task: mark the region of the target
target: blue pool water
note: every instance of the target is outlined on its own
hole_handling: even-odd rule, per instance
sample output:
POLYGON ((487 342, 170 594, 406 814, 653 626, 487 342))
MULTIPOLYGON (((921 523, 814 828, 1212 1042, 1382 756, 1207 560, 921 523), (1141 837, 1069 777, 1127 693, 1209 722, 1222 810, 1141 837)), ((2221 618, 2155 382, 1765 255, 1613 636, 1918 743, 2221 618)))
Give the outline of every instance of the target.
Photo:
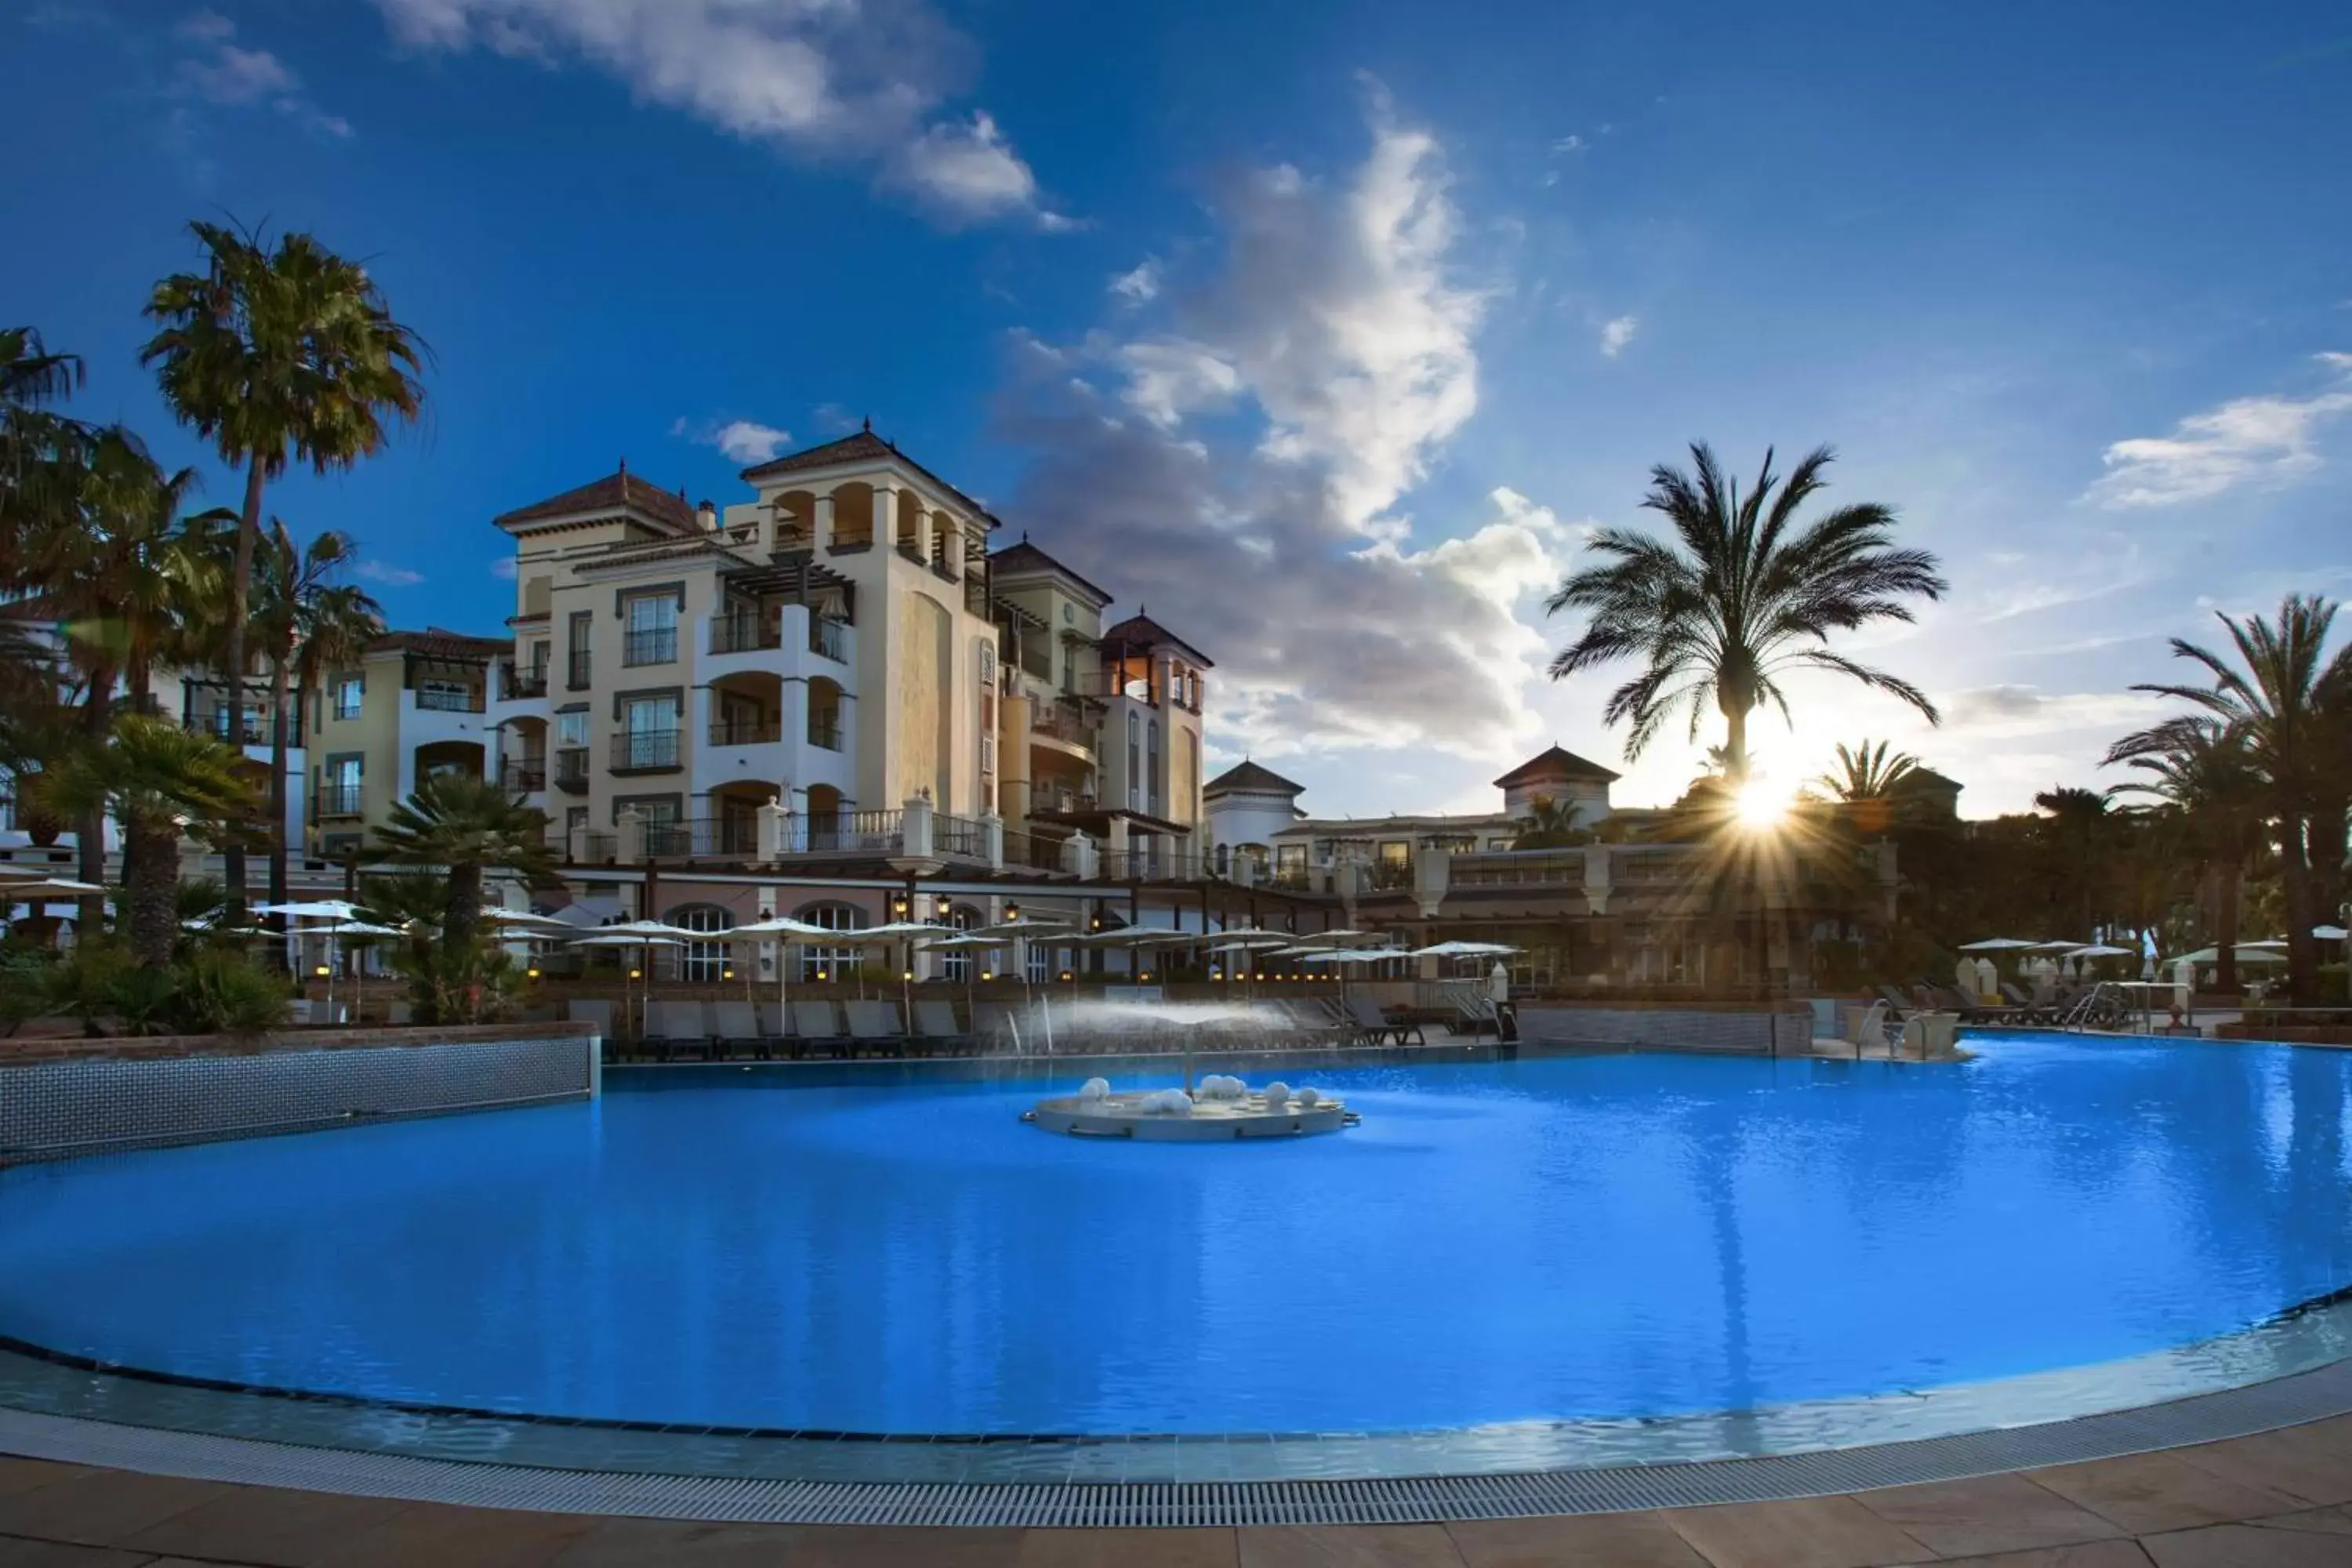
POLYGON ((1364 1114, 1360 1129, 1299 1143, 1190 1146, 1071 1142, 1016 1121, 1044 1085, 761 1089, 748 1074, 695 1078, 720 1087, 612 1092, 601 1104, 477 1115, 113 1157, 0 1174, 0 1334, 136 1366, 242 1382, 541 1414, 853 1431, 1085 1433, 1379 1430, 1722 1410, 1929 1387, 2124 1358, 2234 1331, 2352 1281, 2352 1152, 2346 1134, 2351 1053, 2015 1037, 1978 1041, 1979 1061, 1935 1068, 1640 1055, 1294 1076, 1343 1092, 1364 1114))

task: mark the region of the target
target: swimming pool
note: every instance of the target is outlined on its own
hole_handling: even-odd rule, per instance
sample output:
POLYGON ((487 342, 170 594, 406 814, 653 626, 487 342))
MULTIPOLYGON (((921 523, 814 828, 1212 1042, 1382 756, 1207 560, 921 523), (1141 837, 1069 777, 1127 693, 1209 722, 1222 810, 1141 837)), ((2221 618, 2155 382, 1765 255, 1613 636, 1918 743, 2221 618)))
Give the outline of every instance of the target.
POLYGON ((1972 1041, 1979 1060, 1926 1067, 1648 1054, 1320 1073, 1365 1119, 1341 1136, 1259 1146, 1108 1145, 1051 1137, 1017 1121, 1041 1083, 767 1089, 786 1076, 688 1070, 591 1103, 122 1155, 0 1173, 0 1335, 50 1350, 185 1377, 550 1416, 856 1434, 1360 1433, 1669 1416, 1889 1395, 2140 1359, 2232 1333, 2352 1283, 2351 1052, 2006 1036, 1972 1041))

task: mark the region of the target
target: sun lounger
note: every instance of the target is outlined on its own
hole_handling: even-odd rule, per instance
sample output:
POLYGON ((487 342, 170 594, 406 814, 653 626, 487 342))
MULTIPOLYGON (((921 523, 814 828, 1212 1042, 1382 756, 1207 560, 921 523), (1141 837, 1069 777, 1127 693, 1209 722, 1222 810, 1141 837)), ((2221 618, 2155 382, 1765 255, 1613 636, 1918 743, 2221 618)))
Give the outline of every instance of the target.
POLYGON ((974 1043, 973 1036, 959 1025, 953 1003, 944 998, 920 999, 914 1004, 914 1026, 916 1037, 928 1048, 949 1054, 961 1054, 970 1050, 974 1043))
POLYGON ((711 1022, 714 1035, 719 1051, 730 1057, 738 1053, 761 1057, 767 1056, 767 1041, 761 1034, 756 1005, 749 1001, 721 1001, 710 1005, 711 1022))
POLYGON ((758 1005, 760 1033, 760 1054, 764 1058, 800 1055, 799 1043, 793 1033, 788 1007, 781 1002, 764 1001, 758 1005))
POLYGON ((828 1057, 839 1055, 848 1047, 849 1040, 840 1022, 838 1010, 832 1001, 824 999, 793 1001, 792 1010, 794 1031, 811 1053, 828 1057))
POLYGON ((658 1047, 666 1060, 688 1050, 707 1058, 712 1053, 712 1032, 705 1017, 705 1005, 699 1002, 647 1003, 646 1043, 658 1047))
POLYGON ((848 1034, 858 1055, 887 1055, 907 1046, 908 1037, 895 1004, 876 1000, 856 1000, 845 1004, 848 1034))
POLYGON ((1391 1016, 1369 996, 1352 994, 1347 1000, 1347 1014, 1363 1040, 1371 1044, 1392 1043, 1400 1047, 1409 1044, 1427 1044, 1422 1026, 1406 1016, 1391 1016))

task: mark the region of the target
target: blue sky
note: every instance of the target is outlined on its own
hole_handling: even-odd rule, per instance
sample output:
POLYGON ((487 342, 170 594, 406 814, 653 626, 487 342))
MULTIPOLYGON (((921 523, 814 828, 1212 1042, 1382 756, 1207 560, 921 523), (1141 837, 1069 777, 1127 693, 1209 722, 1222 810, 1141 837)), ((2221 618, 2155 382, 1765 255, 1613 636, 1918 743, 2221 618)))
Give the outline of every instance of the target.
MULTIPOLYGON (((1543 681, 1544 655, 1571 634, 1539 607, 1591 524, 1635 522, 1648 468, 1703 437, 1736 468, 1833 442, 1838 497, 1893 502, 1955 584, 1919 623, 1852 646, 1935 694, 1944 728, 1838 686, 1798 687, 1798 731, 1759 726, 1763 765, 1792 779, 1819 770, 1833 740, 1888 735, 1965 783, 1971 814, 2019 808, 2155 710, 2127 685, 2170 676, 2164 641, 2300 590, 2352 591, 2351 19, 2327 5, 1528 5, 1517 19, 1433 5, 1136 7, 884 0, 19 1, 0 10, 24 150, 0 175, 0 313, 90 359, 84 415, 129 420, 171 461, 203 461, 135 363, 145 289, 194 257, 182 226, 217 214, 310 230, 371 266, 436 354, 427 424, 350 477, 289 479, 270 503, 296 530, 352 530, 395 621, 490 630, 511 605, 488 516, 610 470, 614 460, 702 498, 741 500, 738 459, 827 438, 861 417, 1218 659, 1212 751, 1256 756, 1303 782, 1318 815, 1487 805, 1489 778, 1551 740, 1623 767, 1598 714, 1609 679, 1543 681)), ((1670 799, 1696 765, 1677 732, 1630 766, 1621 800, 1670 799)))

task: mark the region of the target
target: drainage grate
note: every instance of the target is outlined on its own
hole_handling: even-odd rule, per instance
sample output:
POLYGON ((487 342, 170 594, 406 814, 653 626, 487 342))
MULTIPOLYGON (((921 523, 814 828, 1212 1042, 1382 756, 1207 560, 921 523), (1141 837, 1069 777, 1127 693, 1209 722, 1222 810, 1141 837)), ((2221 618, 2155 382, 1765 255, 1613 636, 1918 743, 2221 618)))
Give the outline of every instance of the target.
POLYGON ((114 1424, 22 1410, 0 1409, 0 1453, 229 1482, 509 1509, 730 1521, 956 1526, 1134 1527, 1407 1523, 1677 1507, 1814 1496, 2086 1460, 2214 1440, 2352 1413, 2352 1359, 2303 1373, 2168 1403, 2031 1426, 1859 1447, 1753 1458, 1474 1475, 1247 1481, 989 1483, 887 1483, 575 1470, 345 1450, 114 1424))

